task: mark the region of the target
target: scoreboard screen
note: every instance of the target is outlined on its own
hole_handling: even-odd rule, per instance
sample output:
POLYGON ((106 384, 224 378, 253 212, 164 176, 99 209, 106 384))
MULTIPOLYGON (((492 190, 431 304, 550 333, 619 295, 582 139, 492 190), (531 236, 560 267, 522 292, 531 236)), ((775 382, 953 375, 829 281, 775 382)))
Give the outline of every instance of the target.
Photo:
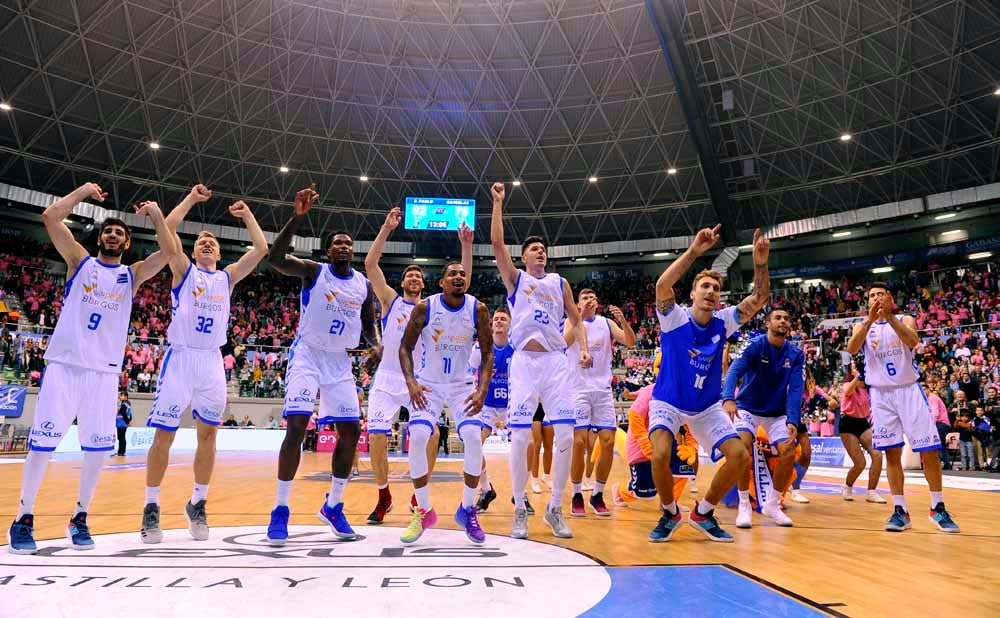
POLYGON ((405 202, 405 229, 417 230, 457 231, 463 221, 469 228, 474 229, 475 217, 475 200, 462 198, 440 198, 406 197, 405 202))

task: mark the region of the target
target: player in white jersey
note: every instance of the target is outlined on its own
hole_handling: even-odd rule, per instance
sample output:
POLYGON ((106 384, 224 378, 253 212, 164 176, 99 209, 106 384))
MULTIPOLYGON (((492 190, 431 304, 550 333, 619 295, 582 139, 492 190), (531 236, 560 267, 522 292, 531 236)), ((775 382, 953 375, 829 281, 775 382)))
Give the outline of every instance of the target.
POLYGON ((591 362, 586 334, 568 282, 555 273, 546 273, 547 249, 544 239, 536 236, 529 237, 523 243, 521 257, 525 267, 523 271, 516 268, 504 240, 502 207, 505 191, 503 183, 495 183, 491 188, 493 200, 491 223, 491 240, 498 268, 508 293, 508 302, 511 312, 511 329, 515 348, 510 367, 510 389, 508 395, 508 427, 511 432, 510 463, 515 504, 514 520, 511 537, 527 539, 527 512, 525 502, 525 489, 528 473, 526 455, 531 439, 530 434, 533 416, 540 399, 547 418, 553 423, 555 448, 551 497, 544 519, 557 537, 570 538, 572 534, 563 515, 561 501, 570 470, 575 419, 572 398, 567 389, 567 359, 564 353, 565 343, 560 327, 563 317, 567 318, 566 330, 573 330, 581 344, 579 363, 588 368, 591 362))
POLYGON ((344 515, 342 497, 351 472, 360 432, 360 406, 348 351, 357 347, 363 335, 368 348, 378 345, 374 313, 374 296, 366 277, 351 268, 354 242, 350 233, 338 230, 327 236, 325 243, 328 264, 302 259, 288 253, 294 234, 319 196, 312 186, 296 194, 293 216, 274 240, 268 254, 268 263, 282 274, 299 277, 302 282, 300 317, 295 340, 290 351, 283 415, 287 422, 286 434, 279 453, 277 503, 271 514, 266 538, 273 545, 283 545, 288 541, 289 496, 292 483, 300 461, 302 444, 308 424, 320 393, 318 425, 335 424, 337 438, 332 458, 332 477, 330 491, 318 514, 319 519, 330 526, 335 536, 343 540, 357 537, 344 515))
POLYGON ((437 516, 430 502, 428 482, 430 477, 426 449, 438 419, 447 405, 463 444, 464 487, 462 501, 455 515, 456 522, 465 529, 467 537, 475 544, 485 543, 485 534, 479 524, 475 506, 476 492, 482 467, 481 422, 479 416, 486 396, 493 367, 493 349, 489 346, 481 352, 479 375, 484 376, 477 388, 471 381, 467 368, 475 340, 492 341, 488 308, 466 292, 467 278, 463 266, 456 261, 445 264, 441 282, 442 292, 418 303, 411 313, 399 349, 399 363, 409 392, 411 414, 408 427, 410 435, 409 464, 417 503, 410 523, 401 536, 400 541, 407 544, 416 542, 424 531, 436 524, 437 516), (418 337, 423 343, 423 361, 418 373, 414 367, 414 351, 418 337))
POLYGON ((83 455, 79 492, 73 517, 69 521, 66 533, 74 549, 91 549, 95 546, 87 524, 87 513, 103 463, 104 454, 114 448, 118 397, 117 387, 126 343, 134 293, 143 282, 156 274, 178 250, 156 202, 145 202, 136 207, 138 215, 148 217, 156 232, 159 250, 145 259, 128 266, 121 264, 121 256, 131 245, 131 231, 123 220, 107 218, 99 225, 97 258, 93 257, 77 242, 64 221, 85 198, 103 202, 107 196, 97 184, 88 183, 52 203, 41 216, 53 245, 66 262, 68 271, 62 309, 45 354, 47 365, 37 400, 23 473, 20 501, 16 518, 8 533, 8 551, 17 554, 34 554, 37 550, 33 535, 33 506, 51 456, 75 416, 78 420, 78 435, 83 455))
MULTIPOLYGON (((614 318, 614 322, 596 314, 599 302, 595 291, 585 287, 578 295, 579 309, 587 335, 592 366, 585 369, 569 363, 570 389, 575 398, 575 423, 573 457, 571 469, 572 496, 570 515, 576 517, 585 516, 582 482, 585 469, 585 457, 588 453, 588 443, 592 430, 596 430, 601 449, 596 466, 596 482, 588 504, 596 515, 606 517, 611 515, 603 499, 603 491, 613 465, 614 441, 617 429, 614 399, 611 389, 613 347, 616 342, 627 347, 633 347, 636 342, 636 335, 619 308, 610 305, 608 309, 614 318)), ((578 358, 580 346, 571 330, 567 330, 565 336, 568 360, 578 358)))
POLYGON ((904 437, 909 440, 912 450, 921 454, 923 470, 931 495, 930 521, 942 532, 957 533, 959 528, 945 508, 942 492, 942 473, 939 459, 940 439, 927 399, 918 381, 920 376, 913 359, 913 350, 920 342, 912 316, 897 317, 894 313, 894 301, 886 283, 873 281, 867 293, 868 314, 864 322, 856 325, 846 347, 849 354, 864 351, 865 379, 870 394, 873 446, 886 454, 886 471, 893 497, 894 509, 884 528, 888 531, 900 532, 911 528, 911 522, 904 496, 904 475, 901 460, 904 437))
MULTIPOLYGON (((146 425, 157 429, 147 457, 146 487, 140 539, 146 543, 161 543, 159 492, 169 461, 169 452, 182 415, 189 407, 196 422, 197 444, 193 467, 194 485, 192 496, 184 508, 191 536, 196 540, 207 540, 209 534, 205 504, 215 460, 216 435, 226 405, 227 391, 221 348, 227 341, 231 292, 235 285, 254 271, 267 254, 267 241, 253 214, 244 202, 238 201, 228 209, 231 214, 245 223, 253 247, 237 261, 223 269, 217 268, 221 255, 219 242, 211 232, 203 231, 197 235, 190 259, 182 252, 170 260, 172 316, 167 332, 168 350, 162 362, 152 409, 146 425)), ((199 183, 165 219, 178 247, 183 246, 176 230, 194 205, 211 199, 211 191, 199 183)))
MULTIPOLYGON (((422 268, 417 265, 409 265, 404 269, 401 283, 402 297, 389 285, 379 265, 387 238, 399 225, 402 219, 400 208, 392 208, 365 257, 365 270, 382 310, 382 346, 373 349, 370 362, 379 362, 371 387, 368 408, 368 436, 369 454, 378 492, 378 502, 366 522, 371 525, 380 525, 392 507, 392 497, 389 489, 388 436, 401 408, 409 405, 409 396, 398 360, 399 345, 412 309, 420 300, 425 283, 422 268)), ((467 274, 471 277, 473 232, 463 224, 459 232, 462 249, 462 262, 467 274)), ((435 461, 438 448, 436 437, 428 441, 428 457, 430 462, 435 461)), ((414 354, 419 359, 423 353, 418 341, 414 354)))

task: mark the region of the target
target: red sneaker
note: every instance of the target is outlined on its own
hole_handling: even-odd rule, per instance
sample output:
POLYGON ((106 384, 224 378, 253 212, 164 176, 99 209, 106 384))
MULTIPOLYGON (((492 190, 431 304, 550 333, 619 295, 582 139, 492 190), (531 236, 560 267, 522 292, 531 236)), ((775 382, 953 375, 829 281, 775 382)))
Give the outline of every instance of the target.
POLYGON ((603 492, 599 492, 592 494, 592 495, 589 501, 591 508, 596 515, 603 517, 610 517, 611 511, 607 508, 603 498, 603 492))
POLYGON ((573 495, 572 499, 570 515, 574 517, 585 517, 585 507, 582 493, 577 493, 573 495))

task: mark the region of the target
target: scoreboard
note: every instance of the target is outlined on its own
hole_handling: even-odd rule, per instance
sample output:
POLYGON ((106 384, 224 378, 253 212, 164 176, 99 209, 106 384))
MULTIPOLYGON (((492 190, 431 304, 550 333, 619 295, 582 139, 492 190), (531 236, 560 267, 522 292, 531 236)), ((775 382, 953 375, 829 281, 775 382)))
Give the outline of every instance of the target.
POLYGON ((475 199, 451 198, 405 197, 405 229, 417 230, 457 231, 463 222, 470 228, 474 229, 475 219, 475 199))

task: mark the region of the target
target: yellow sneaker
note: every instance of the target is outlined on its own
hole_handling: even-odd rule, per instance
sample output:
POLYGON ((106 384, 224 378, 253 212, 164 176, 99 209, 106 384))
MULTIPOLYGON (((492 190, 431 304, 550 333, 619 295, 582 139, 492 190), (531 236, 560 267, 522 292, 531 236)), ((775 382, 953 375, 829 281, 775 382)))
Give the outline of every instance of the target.
POLYGON ((415 508, 412 515, 411 522, 404 531, 400 538, 400 542, 407 544, 411 544, 417 541, 422 535, 424 531, 434 526, 437 522, 437 515, 433 508, 429 510, 425 510, 420 508, 415 508))

